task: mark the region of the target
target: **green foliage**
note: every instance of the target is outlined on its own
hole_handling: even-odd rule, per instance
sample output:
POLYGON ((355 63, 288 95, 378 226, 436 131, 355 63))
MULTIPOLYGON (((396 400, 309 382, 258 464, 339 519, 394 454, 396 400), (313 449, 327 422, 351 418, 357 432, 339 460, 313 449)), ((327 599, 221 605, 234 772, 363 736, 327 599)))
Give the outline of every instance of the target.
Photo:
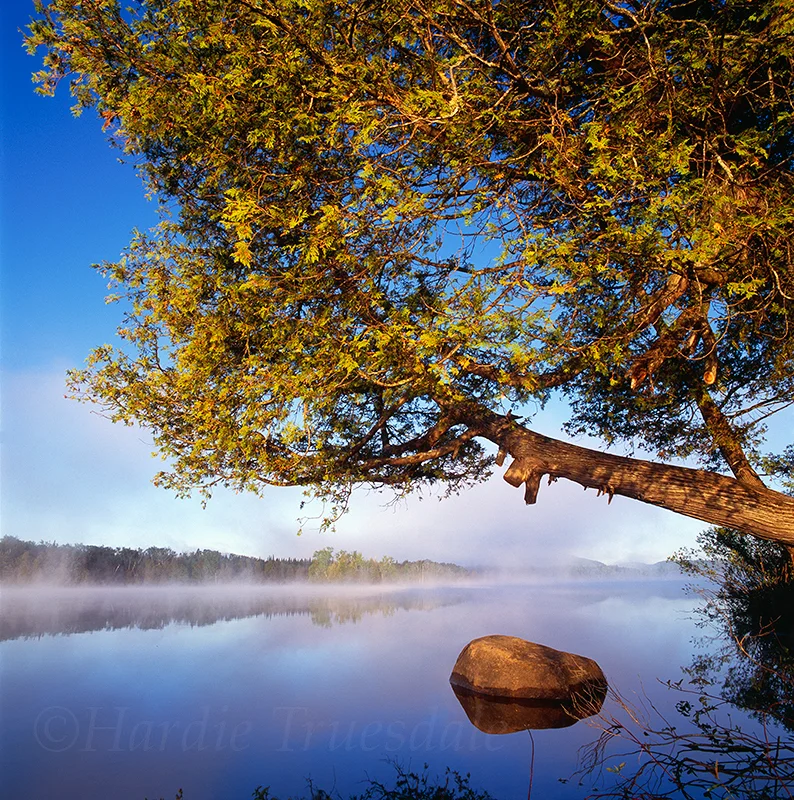
POLYGON ((207 549, 178 554, 169 548, 150 547, 145 549, 117 548, 81 544, 75 545, 24 541, 5 535, 0 541, 0 581, 7 583, 41 581, 70 584, 92 583, 97 584, 204 583, 242 582, 263 583, 298 581, 380 583, 386 581, 414 582, 462 579, 471 575, 470 571, 455 564, 427 560, 396 562, 390 555, 378 560, 365 558, 358 552, 335 551, 329 547, 316 551, 311 559, 277 558, 271 556, 267 559, 223 553, 207 549))
POLYGON ((794 565, 788 549, 773 542, 749 538, 727 528, 712 528, 699 535, 700 550, 677 553, 673 558, 691 575, 709 578, 713 582, 701 590, 706 602, 702 611, 705 623, 716 632, 719 646, 709 648, 707 653, 698 657, 687 671, 694 684, 704 687, 722 683, 721 695, 725 700, 751 712, 763 720, 772 720, 794 732, 794 565))
POLYGON ((206 550, 178 554, 169 548, 152 547, 140 549, 87 545, 62 545, 51 543, 24 541, 5 535, 0 541, 0 582, 17 582, 45 581, 53 583, 82 584, 196 583, 241 581, 255 583, 307 580, 310 562, 306 559, 264 559, 206 550))
POLYGON ((357 550, 350 553, 343 550, 336 552, 328 547, 314 553, 308 571, 309 580, 319 582, 357 582, 378 583, 388 581, 403 581, 414 582, 462 579, 471 575, 469 571, 455 564, 434 562, 429 560, 396 562, 391 556, 384 556, 380 561, 373 559, 365 559, 357 550))
POLYGON ((153 232, 137 233, 120 262, 102 265, 125 312, 120 345, 100 347, 71 379, 75 393, 102 405, 114 420, 147 426, 169 465, 157 480, 180 493, 221 484, 254 491, 269 483, 322 487, 341 509, 354 482, 410 489, 443 481, 454 491, 487 475, 489 461, 466 410, 542 402, 558 387, 572 402, 571 428, 611 440, 638 440, 664 457, 694 456, 723 469, 736 447, 753 459, 767 414, 789 406, 793 393, 794 213, 794 9, 789 0, 647 0, 618 4, 589 0, 470 2, 451 0, 260 0, 148 1, 125 8, 116 0, 52 0, 32 22, 26 41, 31 52, 43 47, 45 65, 35 78, 46 95, 68 80, 78 111, 96 107, 113 142, 132 158, 169 214, 153 232), (718 429, 697 414, 712 399, 727 423, 718 429))
MULTIPOLYGON (((371 779, 367 780, 368 786, 362 795, 350 795, 349 800, 491 800, 491 796, 485 791, 477 791, 470 786, 470 775, 461 776, 458 772, 447 769, 443 779, 431 778, 426 764, 421 773, 408 771, 396 762, 392 764, 397 775, 392 784, 387 784, 371 779)), ((309 800, 332 800, 341 796, 337 793, 329 793, 309 782, 309 800)), ((255 800, 278 800, 271 796, 267 787, 258 787, 252 795, 255 800)))
POLYGON ((788 445, 783 453, 776 455, 771 454, 762 459, 762 467, 768 474, 777 476, 785 490, 790 494, 794 494, 794 445, 788 445))
MULTIPOLYGON (((410 772, 394 761, 393 765, 396 775, 393 784, 389 785, 371 779, 367 780, 368 786, 362 795, 350 795, 349 800, 493 800, 486 791, 477 791, 470 786, 470 775, 463 776, 457 772, 447 769, 443 779, 430 778, 427 764, 421 773, 410 772)), ((316 787, 310 780, 308 788, 309 793, 308 800, 341 800, 341 796, 336 792, 330 793, 323 789, 316 787)), ((279 800, 270 793, 269 787, 259 786, 251 795, 254 800, 279 800)), ((182 800, 183 795, 180 788, 175 800, 182 800)), ((290 800, 300 800, 298 797, 290 800)))
POLYGON ((716 597, 725 602, 743 602, 750 596, 759 592, 772 591, 776 588, 794 582, 794 567, 790 551, 784 546, 771 541, 746 537, 731 529, 723 527, 712 527, 697 536, 698 548, 678 551, 669 559, 679 564, 685 573, 698 577, 708 578, 715 586, 716 597))

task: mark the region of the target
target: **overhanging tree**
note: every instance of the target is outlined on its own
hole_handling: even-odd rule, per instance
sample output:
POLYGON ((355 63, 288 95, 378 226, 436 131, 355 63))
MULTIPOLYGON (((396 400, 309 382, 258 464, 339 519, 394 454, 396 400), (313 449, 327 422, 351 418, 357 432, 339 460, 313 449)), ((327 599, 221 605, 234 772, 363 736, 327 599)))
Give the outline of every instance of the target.
POLYGON ((221 484, 256 490, 267 484, 309 485, 342 500, 357 482, 405 489, 441 481, 456 490, 488 474, 487 440, 513 459, 504 476, 533 502, 544 474, 642 501, 794 546, 794 498, 766 486, 758 472, 791 474, 793 453, 762 454, 763 419, 791 405, 793 396, 794 230, 794 9, 789 0, 307 0, 151 0, 123 8, 114 0, 53 0, 29 27, 28 48, 46 48, 39 89, 48 94, 67 78, 79 109, 96 107, 112 139, 134 159, 169 214, 155 231, 137 235, 119 263, 104 265, 127 309, 120 348, 100 347, 71 379, 78 392, 105 407, 113 419, 147 426, 172 467, 157 479, 181 492, 221 484), (650 447, 663 461, 651 462, 592 450, 539 435, 516 415, 558 390, 571 401, 571 430, 650 447), (680 458, 700 459, 701 470, 664 463, 680 458))

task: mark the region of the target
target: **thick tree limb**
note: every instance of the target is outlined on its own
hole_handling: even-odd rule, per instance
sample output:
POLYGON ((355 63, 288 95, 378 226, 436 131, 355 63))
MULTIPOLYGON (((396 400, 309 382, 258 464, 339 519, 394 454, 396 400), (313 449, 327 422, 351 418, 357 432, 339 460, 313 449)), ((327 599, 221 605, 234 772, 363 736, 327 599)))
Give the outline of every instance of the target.
POLYGON ((519 425, 514 420, 470 404, 459 412, 459 419, 514 457, 503 478, 515 487, 525 484, 525 501, 534 504, 542 475, 547 474, 552 478, 562 477, 588 488, 595 488, 607 494, 628 497, 716 525, 721 525, 789 546, 794 545, 794 498, 758 485, 747 485, 733 478, 707 471, 675 466, 601 452, 547 437, 519 425))

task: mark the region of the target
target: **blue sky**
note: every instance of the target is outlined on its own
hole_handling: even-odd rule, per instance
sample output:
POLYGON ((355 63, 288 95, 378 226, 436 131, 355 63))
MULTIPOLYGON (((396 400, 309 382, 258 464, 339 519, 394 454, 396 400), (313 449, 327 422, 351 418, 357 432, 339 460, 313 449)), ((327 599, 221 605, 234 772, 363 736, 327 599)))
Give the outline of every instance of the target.
MULTIPOLYGON (((385 508, 389 496, 360 492, 335 533, 320 534, 310 522, 298 538, 301 490, 271 489, 262 498, 219 491, 203 510, 199 499, 181 500, 151 485, 150 478, 161 466, 144 431, 111 425, 86 406, 65 399, 64 371, 81 364, 92 347, 112 341, 120 310, 103 302, 107 287, 90 264, 115 259, 130 239, 132 228, 147 228, 157 220, 131 164, 118 163, 120 153, 109 147, 93 111, 74 119, 66 86, 55 99, 35 96, 30 76, 39 64, 22 50, 20 32, 32 12, 32 1, 6 0, 2 7, 2 99, 1 203, 0 366, 2 370, 2 533, 26 539, 131 546, 163 545, 182 550, 208 547, 251 555, 306 556, 323 546, 359 550, 369 556, 392 555, 400 559, 426 557, 466 564, 530 564, 575 555, 607 561, 663 559, 678 547, 691 545, 704 524, 617 497, 609 507, 604 499, 564 481, 542 488, 537 506, 525 508, 521 492, 508 486, 498 476, 461 496, 439 502, 430 496, 385 508)), ((565 410, 556 405, 535 421, 537 430, 556 436, 565 410)), ((776 433, 791 442, 792 415, 775 423, 776 433)))

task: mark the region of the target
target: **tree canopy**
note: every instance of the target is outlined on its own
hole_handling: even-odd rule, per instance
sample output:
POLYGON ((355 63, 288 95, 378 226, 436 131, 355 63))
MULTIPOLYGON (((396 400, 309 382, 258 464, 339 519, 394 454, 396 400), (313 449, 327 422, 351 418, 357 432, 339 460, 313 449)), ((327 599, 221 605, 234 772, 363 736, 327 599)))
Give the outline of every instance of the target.
POLYGON ((313 486, 342 501, 358 482, 409 489, 438 481, 455 491, 489 474, 489 440, 514 459, 504 476, 534 502, 541 476, 560 477, 794 545, 794 499, 764 485, 762 474, 791 475, 794 451, 763 453, 763 421, 794 399, 794 266, 794 9, 789 0, 175 0, 144 0, 123 8, 116 0, 52 0, 30 25, 26 45, 46 51, 37 82, 45 94, 67 79, 79 110, 95 107, 111 139, 133 159, 165 212, 159 228, 136 236, 119 262, 103 265, 126 312, 120 347, 101 346, 71 379, 78 392, 104 406, 113 419, 148 427, 170 467, 157 479, 180 492, 222 484, 255 491, 268 484, 313 486), (541 437, 522 419, 556 390, 571 403, 570 429, 656 452, 661 463, 627 458, 541 437), (683 458, 700 460, 699 470, 665 463, 683 458))

